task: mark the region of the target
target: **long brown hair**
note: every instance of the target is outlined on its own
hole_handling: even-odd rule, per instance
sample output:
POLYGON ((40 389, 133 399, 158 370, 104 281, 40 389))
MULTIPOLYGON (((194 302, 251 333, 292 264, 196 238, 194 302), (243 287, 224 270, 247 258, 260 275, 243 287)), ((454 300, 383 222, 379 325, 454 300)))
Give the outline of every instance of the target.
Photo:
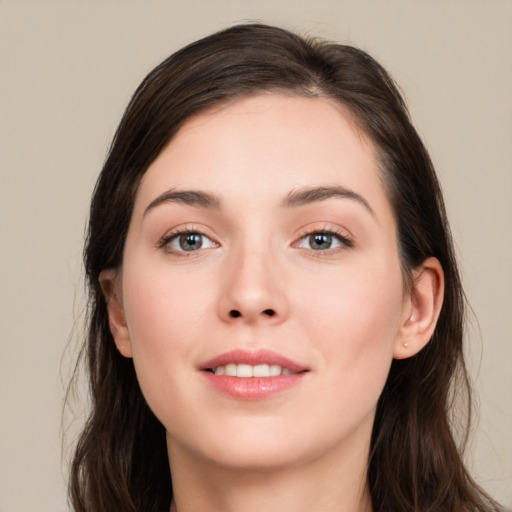
POLYGON ((304 38, 276 27, 253 24, 236 26, 193 43, 169 57, 146 77, 130 101, 116 134, 94 192, 84 255, 89 296, 88 335, 84 351, 88 366, 92 410, 77 445, 71 469, 70 498, 75 511, 168 511, 173 494, 165 441, 165 430, 146 404, 139 388, 132 361, 118 354, 110 332, 106 304, 98 281, 101 270, 122 267, 124 245, 137 189, 144 172, 188 118, 208 108, 251 94, 268 91, 301 96, 330 98, 346 106, 375 146, 388 196, 396 218, 400 255, 406 283, 411 280, 411 271, 431 255, 439 259, 445 274, 445 299, 435 332, 427 347, 413 358, 394 361, 379 402, 371 442, 368 481, 375 512, 494 511, 497 507, 471 479, 462 461, 449 419, 454 383, 470 394, 463 356, 464 299, 440 188, 427 151, 411 123, 403 98, 387 72, 365 52, 350 46, 304 38))

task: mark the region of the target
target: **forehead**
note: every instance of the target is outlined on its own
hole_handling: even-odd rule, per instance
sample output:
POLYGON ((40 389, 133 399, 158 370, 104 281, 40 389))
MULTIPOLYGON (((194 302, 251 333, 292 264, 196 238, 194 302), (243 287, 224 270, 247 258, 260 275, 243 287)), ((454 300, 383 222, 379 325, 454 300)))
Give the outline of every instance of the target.
POLYGON ((165 190, 175 188, 205 189, 232 200, 245 196, 278 199, 292 190, 304 186, 341 185, 369 195, 373 202, 381 203, 386 200, 381 181, 379 167, 372 143, 358 127, 347 109, 333 101, 323 98, 309 98, 276 94, 261 94, 243 98, 197 115, 187 121, 148 169, 141 182, 136 207, 146 205, 165 190))

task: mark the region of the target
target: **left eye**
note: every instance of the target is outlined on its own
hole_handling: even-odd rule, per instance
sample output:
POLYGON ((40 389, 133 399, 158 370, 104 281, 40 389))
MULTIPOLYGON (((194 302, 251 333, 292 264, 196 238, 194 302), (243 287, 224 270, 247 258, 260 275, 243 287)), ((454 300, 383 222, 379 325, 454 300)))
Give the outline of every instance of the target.
POLYGON ((318 251, 333 249, 344 246, 351 246, 350 241, 344 237, 333 233, 325 232, 317 232, 315 233, 311 233, 301 238, 297 244, 297 247, 318 251))
POLYGON ((185 232, 174 235, 168 240, 166 245, 176 252, 191 252, 207 248, 215 247, 217 245, 204 234, 192 231, 190 232, 185 232))

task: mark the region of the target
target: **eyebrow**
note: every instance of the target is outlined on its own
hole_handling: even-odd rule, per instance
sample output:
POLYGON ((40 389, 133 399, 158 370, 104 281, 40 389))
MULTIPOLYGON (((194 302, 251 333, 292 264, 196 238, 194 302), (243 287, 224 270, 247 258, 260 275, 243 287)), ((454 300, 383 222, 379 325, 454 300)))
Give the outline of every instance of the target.
POLYGON ((333 198, 342 198, 355 200, 367 209, 371 215, 375 217, 375 213, 366 199, 362 196, 354 191, 338 185, 332 186, 304 187, 289 193, 283 202, 283 206, 287 208, 301 206, 333 198))
MULTIPOLYGON (((333 198, 338 198, 351 199, 356 201, 366 208, 372 216, 375 216, 374 212, 366 199, 359 194, 342 186, 334 185, 331 186, 303 187, 289 193, 283 201, 282 206, 286 208, 298 207, 333 198)), ((153 200, 146 208, 143 215, 145 216, 149 211, 165 203, 181 203, 190 206, 217 210, 221 208, 221 201, 219 197, 213 194, 207 192, 195 190, 180 190, 172 189, 163 193, 153 200)))
POLYGON ((216 195, 202 191, 190 190, 181 190, 172 189, 163 193, 153 200, 146 208, 144 212, 144 216, 151 210, 165 203, 181 203, 189 206, 212 209, 219 209, 221 204, 220 200, 216 195))

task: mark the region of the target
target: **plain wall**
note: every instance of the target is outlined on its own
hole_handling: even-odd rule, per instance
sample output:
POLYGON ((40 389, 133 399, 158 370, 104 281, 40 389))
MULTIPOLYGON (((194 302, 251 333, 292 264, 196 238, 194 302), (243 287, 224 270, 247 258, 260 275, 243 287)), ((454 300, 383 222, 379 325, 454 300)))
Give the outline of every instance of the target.
MULTIPOLYGON (((61 466, 61 413, 64 391, 81 334, 83 299, 81 256, 85 221, 91 192, 114 131, 130 95, 148 71, 177 48, 211 32, 240 21, 259 20, 353 44, 367 50, 387 68, 403 88, 414 120, 430 151, 442 183, 458 249, 467 293, 479 323, 469 330, 470 368, 480 400, 480 419, 475 428, 468 460, 477 481, 504 504, 512 508, 512 228, 512 1, 390 0, 372 1, 312 0, 232 1, 224 0, 152 1, 0 1, 0 271, 1 275, 0 364, 0 512, 66 511, 65 463, 61 466)), ((67 430, 71 439, 80 421, 80 416, 67 430)))

